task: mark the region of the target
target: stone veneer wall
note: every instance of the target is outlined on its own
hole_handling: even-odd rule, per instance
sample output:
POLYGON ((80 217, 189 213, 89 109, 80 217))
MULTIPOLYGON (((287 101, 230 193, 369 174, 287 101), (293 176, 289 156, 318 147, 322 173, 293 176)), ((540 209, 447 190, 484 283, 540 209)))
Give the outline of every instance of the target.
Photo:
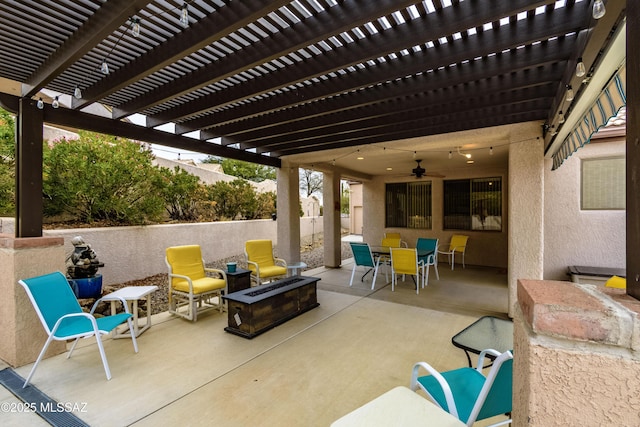
POLYGON ((630 297, 623 290, 558 281, 518 280, 518 308, 514 321, 514 394, 513 426, 640 426, 640 301, 630 297))

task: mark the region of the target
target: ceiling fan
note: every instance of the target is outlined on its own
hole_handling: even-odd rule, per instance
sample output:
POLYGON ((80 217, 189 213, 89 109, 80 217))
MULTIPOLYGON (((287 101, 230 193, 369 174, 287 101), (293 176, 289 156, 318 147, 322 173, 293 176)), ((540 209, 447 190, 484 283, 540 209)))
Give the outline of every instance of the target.
POLYGON ((412 175, 416 177, 418 179, 423 177, 424 176, 435 177, 444 178, 445 176, 441 174, 437 173, 427 173, 426 171, 421 165, 422 160, 420 159, 415 159, 416 163, 417 163, 416 167, 412 170, 412 175))

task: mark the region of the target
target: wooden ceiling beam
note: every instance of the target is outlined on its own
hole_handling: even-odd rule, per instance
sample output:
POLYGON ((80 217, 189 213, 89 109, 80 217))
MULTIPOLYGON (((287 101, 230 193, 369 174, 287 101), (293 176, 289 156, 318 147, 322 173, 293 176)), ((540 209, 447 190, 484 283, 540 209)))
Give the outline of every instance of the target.
MULTIPOLYGON (((421 19, 411 21, 392 30, 388 30, 298 63, 292 64, 283 69, 263 75, 221 91, 214 97, 202 97, 162 112, 149 115, 150 125, 155 126, 164 123, 184 120, 202 113, 279 89, 335 71, 421 44, 472 26, 474 22, 496 19, 532 7, 531 2, 519 0, 508 2, 501 2, 491 8, 481 7, 475 2, 460 3, 455 7, 444 8, 439 14, 430 14, 421 19)), ((530 34, 529 39, 517 29, 502 32, 496 31, 491 33, 501 44, 512 47, 547 38, 549 34, 560 36, 578 28, 583 23, 581 19, 576 19, 571 11, 561 9, 549 14, 544 20, 521 21, 517 25, 530 34), (514 41, 510 44, 506 44, 508 38, 514 41)), ((468 44, 466 40, 454 46, 468 44)), ((468 51, 465 46, 459 49, 468 51)))
MULTIPOLYGON (((374 2, 363 2, 346 1, 338 8, 330 8, 316 17, 302 21, 291 28, 287 28, 270 36, 268 40, 258 42, 244 48, 236 55, 232 55, 224 61, 211 63, 168 85, 164 85, 117 107, 114 112, 114 117, 121 117, 159 105, 166 101, 222 80, 325 39, 332 35, 351 29, 360 22, 366 22, 379 16, 381 12, 393 11, 411 4, 416 0, 381 0, 374 2)), ((269 7, 273 10, 291 1, 269 2, 269 7)), ((213 40, 221 37, 220 32, 214 34, 213 40)), ((234 21, 232 29, 238 26, 234 21)), ((248 23, 242 22, 243 27, 248 23)), ((218 28, 220 25, 211 27, 218 28)))
POLYGON ((149 0, 111 0, 105 3, 92 15, 88 18, 86 22, 65 41, 60 48, 54 51, 23 84, 22 97, 31 97, 53 80, 106 38, 110 34, 122 25, 138 9, 147 4, 149 0))

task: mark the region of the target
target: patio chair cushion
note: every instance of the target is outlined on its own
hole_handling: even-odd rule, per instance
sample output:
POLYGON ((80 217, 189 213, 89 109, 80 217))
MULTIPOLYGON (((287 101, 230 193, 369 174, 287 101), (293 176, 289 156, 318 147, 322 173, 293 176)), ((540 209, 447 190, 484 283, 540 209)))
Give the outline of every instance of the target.
POLYGON ((271 277, 275 276, 286 275, 287 271, 288 270, 284 267, 278 266, 268 266, 266 267, 261 265, 260 268, 260 273, 261 277, 271 277))
MULTIPOLYGON (((226 285, 225 280, 217 278, 203 277, 203 278, 192 280, 193 288, 193 293, 198 294, 210 291, 214 289, 224 289, 226 285)), ((179 291, 185 292, 189 293, 189 284, 187 280, 183 279, 174 278, 172 285, 173 288, 179 291)))

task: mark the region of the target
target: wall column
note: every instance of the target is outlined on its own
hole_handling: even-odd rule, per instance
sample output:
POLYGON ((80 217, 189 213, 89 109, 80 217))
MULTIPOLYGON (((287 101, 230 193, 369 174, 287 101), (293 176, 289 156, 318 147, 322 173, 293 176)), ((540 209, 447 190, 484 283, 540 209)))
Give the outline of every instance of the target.
POLYGON ((340 267, 341 263, 341 237, 340 214, 340 174, 333 172, 323 172, 323 218, 324 240, 324 262, 326 267, 340 267))
MULTIPOLYGON (((64 239, 60 237, 46 237, 16 238, 3 233, 0 237, 0 293, 2 297, 2 304, 0 310, 0 359, 14 367, 21 366, 35 361, 47 337, 43 327, 24 289, 18 284, 18 280, 58 271, 65 271, 64 239)), ((66 342, 55 341, 49 346, 47 357, 66 351, 66 342)))
POLYGON ((541 127, 533 122, 521 127, 510 135, 509 166, 508 213, 509 211, 508 248, 509 317, 513 317, 517 301, 517 280, 521 278, 526 279, 543 279, 544 236, 543 232, 544 172, 544 141, 541 134, 541 127))
POLYGON ((640 302, 626 294, 624 290, 559 281, 518 280, 518 304, 514 324, 513 426, 541 427, 562 425, 627 426, 638 424, 640 387, 638 376, 640 369, 640 333, 638 326, 640 302))
POLYGON ((300 220, 299 207, 300 203, 299 186, 299 168, 283 160, 281 168, 277 170, 277 256, 284 259, 290 264, 295 263, 300 261, 300 220))

